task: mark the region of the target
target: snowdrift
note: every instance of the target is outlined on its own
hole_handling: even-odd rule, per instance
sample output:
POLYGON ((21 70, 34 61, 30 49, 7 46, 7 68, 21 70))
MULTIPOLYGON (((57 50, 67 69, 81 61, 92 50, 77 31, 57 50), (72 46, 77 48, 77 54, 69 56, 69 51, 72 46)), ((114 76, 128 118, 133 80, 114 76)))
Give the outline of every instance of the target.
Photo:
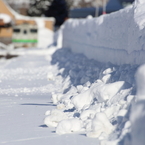
POLYGON ((114 64, 143 64, 145 61, 145 56, 144 58, 145 52, 145 11, 144 6, 145 8, 145 2, 141 1, 136 1, 133 5, 117 12, 108 15, 104 15, 98 18, 92 18, 88 17, 88 19, 70 19, 64 24, 63 33, 63 47, 68 48, 72 48, 70 49, 74 52, 81 53, 85 54, 88 58, 92 58, 97 60, 101 62, 110 62, 114 64))
POLYGON ((87 137, 96 138, 100 141, 100 145, 134 145, 138 144, 143 145, 145 144, 144 135, 145 135, 143 123, 145 119, 144 110, 144 102, 145 90, 144 86, 145 80, 145 66, 138 67, 145 62, 145 8, 145 2, 142 0, 136 0, 133 5, 123 10, 108 15, 104 15, 98 18, 93 18, 89 17, 86 19, 70 19, 64 24, 59 32, 61 37, 57 41, 60 45, 59 41, 63 38, 62 48, 67 48, 58 50, 53 54, 52 60, 52 64, 57 65, 59 70, 57 78, 63 85, 52 93, 52 100, 59 111, 53 110, 49 110, 44 122, 49 127, 56 127, 56 133, 60 135, 71 133, 84 133, 87 137), (74 52, 81 53, 79 54, 72 54, 68 48, 69 48, 74 52), (137 85, 137 96, 136 93, 136 85, 134 79, 136 79, 137 85), (86 55, 88 57, 84 57, 82 54, 86 55), (138 68, 137 74, 135 73, 138 68))

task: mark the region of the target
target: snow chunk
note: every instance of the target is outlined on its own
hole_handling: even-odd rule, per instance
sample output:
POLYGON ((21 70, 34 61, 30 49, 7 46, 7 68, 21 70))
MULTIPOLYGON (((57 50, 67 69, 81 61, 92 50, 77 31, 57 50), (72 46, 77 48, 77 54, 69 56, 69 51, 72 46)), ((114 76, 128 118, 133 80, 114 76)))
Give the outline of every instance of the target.
POLYGON ((0 49, 6 49, 7 47, 8 46, 0 42, 0 49))
POLYGON ((105 84, 106 83, 108 82, 111 77, 111 74, 108 74, 106 75, 102 78, 102 80, 105 84))
POLYGON ((112 68, 114 69, 109 68, 105 70, 104 69, 103 74, 105 74, 106 75, 111 73, 116 69, 112 68))
POLYGON ((56 133, 60 135, 69 133, 76 132, 80 131, 82 127, 82 121, 76 118, 71 119, 65 120, 64 120, 59 123, 56 129, 56 133))
POLYGON ((53 73, 51 72, 50 71, 47 75, 48 80, 54 80, 55 78, 53 73))
POLYGON ((47 116, 51 114, 51 111, 49 110, 45 112, 46 117, 47 116))
POLYGON ((68 118, 66 114, 63 112, 59 110, 52 110, 49 116, 47 116, 44 120, 44 124, 48 126, 49 127, 56 127, 60 121, 68 118))
POLYGON ((5 23, 11 23, 12 20, 10 16, 6 14, 2 13, 0 15, 0 20, 1 18, 4 22, 5 23))
POLYGON ((118 81, 120 82, 116 82, 108 84, 101 83, 95 88, 97 89, 94 89, 95 96, 98 101, 98 102, 102 102, 106 101, 110 99, 117 94, 124 84, 124 81, 118 81))
POLYGON ((91 125, 92 131, 87 133, 87 135, 88 137, 97 138, 100 136, 102 136, 100 135, 104 133, 108 135, 114 130, 114 129, 113 125, 110 123, 106 115, 104 114, 106 113, 97 113, 92 121, 92 127, 91 125))
POLYGON ((118 114, 118 112, 120 108, 120 106, 118 105, 116 106, 112 106, 105 109, 104 112, 108 118, 109 119, 115 115, 117 112, 118 114))
POLYGON ((63 94, 59 93, 52 92, 51 94, 52 96, 52 98, 51 98, 53 102, 53 104, 57 104, 63 96, 63 94))
POLYGON ((72 99, 72 103, 73 103, 75 108, 78 110, 89 108, 89 107, 93 101, 93 96, 91 92, 91 89, 88 89, 88 90, 80 94, 73 97, 72 99))
POLYGON ((137 70, 136 76, 137 90, 137 100, 145 100, 145 65, 141 65, 143 66, 139 67, 138 72, 137 70))
POLYGON ((131 127, 131 131, 132 145, 138 145, 136 144, 143 145, 145 144, 145 124, 144 126, 145 118, 145 65, 142 65, 138 70, 136 74, 137 90, 137 94, 136 99, 137 97, 137 101, 133 106, 131 112, 131 116, 130 118, 132 126, 131 127))
POLYGON ((143 0, 135 0, 136 5, 137 4, 141 4, 145 3, 145 1, 143 0))
POLYGON ((91 86, 91 88, 84 92, 78 95, 73 97, 72 100, 72 102, 77 110, 85 109, 89 108, 89 107, 93 101, 94 97, 95 99, 95 96, 99 103, 104 102, 110 99, 119 92, 119 91, 124 84, 124 81, 119 81, 121 82, 117 82, 108 84, 101 83, 103 82, 97 83, 91 86))
POLYGON ((96 112, 95 110, 86 110, 82 112, 80 116, 81 121, 82 120, 93 119, 96 112))
POLYGON ((126 109, 122 109, 118 112, 118 116, 120 116, 124 117, 126 115, 127 111, 126 109))
POLYGON ((99 145, 118 145, 118 140, 112 141, 102 140, 104 141, 101 141, 99 145))

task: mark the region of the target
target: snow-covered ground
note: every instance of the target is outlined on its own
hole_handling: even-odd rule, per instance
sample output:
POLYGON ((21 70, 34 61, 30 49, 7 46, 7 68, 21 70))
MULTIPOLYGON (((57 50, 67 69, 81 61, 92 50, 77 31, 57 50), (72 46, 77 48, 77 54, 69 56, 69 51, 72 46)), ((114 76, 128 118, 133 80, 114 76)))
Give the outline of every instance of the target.
POLYGON ((37 145, 44 144, 42 145, 52 144, 56 145, 65 144, 70 144, 74 145, 78 144, 78 143, 82 145, 86 144, 94 144, 98 141, 95 139, 90 139, 86 138, 83 134, 81 135, 77 135, 73 134, 69 136, 68 135, 60 136, 56 134, 54 128, 47 128, 44 124, 45 112, 50 109, 51 110, 57 107, 52 103, 51 98, 51 93, 62 86, 60 80, 52 81, 52 75, 54 75, 56 80, 57 78, 55 75, 59 70, 56 65, 51 65, 51 55, 56 48, 51 48, 47 49, 39 49, 23 50, 25 49, 18 50, 21 55, 20 57, 11 59, 9 60, 1 59, 0 66, 0 127, 0 144, 17 145, 29 144, 30 145, 37 145))
MULTIPOLYGON (((125 65, 117 66, 110 63, 106 64, 87 59, 83 54, 77 54, 73 53, 68 49, 56 49, 54 46, 46 49, 30 49, 28 50, 20 49, 14 52, 22 56, 8 60, 1 59, 0 66, 0 72, 1 70, 0 78, 1 82, 0 83, 0 121, 1 119, 0 128, 1 128, 0 133, 1 134, 0 143, 12 145, 21 144, 38 144, 42 143, 44 145, 49 143, 54 145, 61 144, 69 144, 73 145, 80 144, 84 145, 93 144, 99 144, 97 138, 93 139, 87 137, 93 137, 92 133, 96 131, 97 127, 103 127, 101 130, 106 133, 105 135, 112 133, 109 139, 117 139, 119 135, 129 129, 123 129, 124 123, 129 124, 129 116, 124 116, 128 111, 130 115, 129 109, 131 100, 133 99, 135 92, 135 88, 134 75, 138 66, 125 65), (68 119, 64 126, 60 123, 58 129, 52 128, 63 119, 68 119), (99 121, 93 117, 96 113, 100 111, 104 113, 98 115, 99 121), (68 135, 71 131, 77 131, 76 134, 68 135), (89 124, 92 120, 94 123, 93 127, 89 124), (68 128, 73 125, 77 125, 73 128, 68 128), (50 127, 51 128, 47 128, 44 123, 50 127), (57 135, 56 133, 61 134, 65 135, 57 135), (108 102, 108 97, 111 98, 108 102), (47 114, 46 119, 44 114, 47 114), (74 105, 76 109, 73 108, 74 105), (113 132, 115 126, 115 131, 113 132)), ((94 137, 98 136, 94 133, 94 137)))
MULTIPOLYGON (((52 42, 46 40, 40 41, 40 45, 44 43, 50 47, 25 49, 21 48, 16 50, 9 49, 0 52, 20 56, 7 60, 3 58, 0 61, 0 144, 17 145, 21 145, 26 144, 31 145, 50 144, 59 145, 63 144, 78 145, 136 145, 145 145, 145 131, 144 126, 145 116, 144 112, 145 105, 144 101, 145 97, 145 65, 141 65, 135 62, 130 64, 128 63, 123 63, 124 56, 123 53, 121 63, 115 63, 116 58, 115 56, 114 63, 109 62, 105 57, 111 51, 114 49, 117 55, 120 51, 119 41, 123 42, 124 38, 114 32, 117 42, 102 42, 102 46, 110 45, 107 51, 108 53, 101 54, 101 60, 89 59, 86 54, 96 56, 96 51, 89 52, 88 47, 83 50, 84 44, 90 42, 82 39, 86 37, 80 37, 77 42, 78 35, 75 39, 72 33, 72 43, 66 30, 75 31, 76 25, 81 31, 80 36, 85 31, 80 24, 86 24, 85 20, 79 24, 79 20, 69 20, 54 36, 54 41, 53 45, 49 45, 52 42), (61 46, 67 46, 67 48, 61 48, 61 46), (118 45, 118 49, 114 47, 118 45), (103 57, 105 61, 101 61, 103 57), (79 40, 83 43, 78 43, 79 40), (57 42, 56 47, 54 44, 57 42), (75 45, 78 49, 74 48, 75 45), (72 22, 70 27, 70 22, 72 22)), ((132 36, 132 32, 126 35, 134 40, 127 39, 126 44, 123 44, 123 49, 127 51, 135 40, 139 43, 135 44, 138 48, 134 47, 133 51, 143 53, 144 51, 144 18, 141 14, 144 14, 144 0, 137 0, 133 6, 129 8, 128 7, 130 16, 132 15, 138 24, 139 32, 136 36, 132 36), (132 8, 138 11, 135 16, 132 8), (140 39, 134 39, 139 37, 140 39)), ((114 15, 119 17, 123 15, 126 18, 124 14, 128 11, 126 9, 111 15, 103 16, 104 21, 100 22, 101 16, 97 21, 102 29, 106 20, 109 21, 109 16, 113 22, 114 15)), ((135 59, 143 63, 145 58, 142 59, 136 52, 135 59)), ((105 35, 103 34, 100 36, 110 36, 110 33, 106 31, 105 35)), ((127 20, 123 21, 125 29, 128 22, 127 20)), ((48 39, 52 40, 53 35, 51 34, 48 39)), ((114 37, 110 37, 110 41, 114 41, 114 37)), ((90 26, 90 32, 92 32, 91 28, 95 28, 90 26)), ((93 33, 89 33, 90 38, 93 33)), ((122 25, 121 30, 124 30, 122 25)), ((91 21, 94 23, 92 18, 91 21)))

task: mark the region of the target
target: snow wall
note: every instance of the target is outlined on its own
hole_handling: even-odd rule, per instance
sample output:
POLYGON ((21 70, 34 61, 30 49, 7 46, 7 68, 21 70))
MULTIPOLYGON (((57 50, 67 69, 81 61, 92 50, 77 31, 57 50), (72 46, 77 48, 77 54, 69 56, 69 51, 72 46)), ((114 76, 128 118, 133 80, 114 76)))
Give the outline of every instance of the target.
POLYGON ((138 0, 131 6, 121 10, 117 12, 106 15, 103 15, 98 18, 94 18, 80 19, 70 19, 65 22, 63 29, 63 42, 62 47, 66 48, 70 48, 74 52, 81 53, 85 54, 88 58, 97 60, 101 62, 110 62, 114 64, 141 64, 145 63, 145 8, 145 1, 138 0))

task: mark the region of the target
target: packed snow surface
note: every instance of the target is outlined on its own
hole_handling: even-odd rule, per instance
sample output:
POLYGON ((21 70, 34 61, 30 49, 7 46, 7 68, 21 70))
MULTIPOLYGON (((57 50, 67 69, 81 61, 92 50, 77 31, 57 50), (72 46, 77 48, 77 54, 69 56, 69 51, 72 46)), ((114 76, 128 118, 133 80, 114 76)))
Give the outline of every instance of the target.
POLYGON ((2 132, 2 136, 0 142, 2 144, 6 143, 11 144, 36 144, 43 142, 43 144, 48 144, 50 142, 56 145, 61 143, 64 144, 69 142, 73 145, 80 144, 85 145, 98 143, 98 139, 110 140, 118 139, 117 134, 121 137, 123 131, 128 129, 129 125, 124 129, 124 123, 129 124, 129 116, 126 116, 129 107, 134 96, 135 88, 135 84, 134 75, 138 67, 137 65, 123 65, 119 66, 109 63, 105 64, 97 61, 88 59, 84 55, 72 53, 69 49, 57 49, 55 46, 48 49, 26 49, 28 50, 21 49, 8 51, 12 54, 22 55, 21 56, 9 60, 1 59, 0 64, 1 73, 0 78, 1 82, 0 85, 1 107, 0 116, 2 123, 0 126, 2 132), (73 136, 67 136, 68 133, 73 133, 73 136), (80 102, 77 98, 81 98, 80 102), (9 121, 9 120, 11 120, 12 126, 9 121), (13 131, 15 130, 19 130, 18 132, 13 131), (104 93, 102 89, 106 90, 104 93), (47 125, 49 128, 45 129, 47 125), (43 120, 45 125, 43 125, 43 120), (46 118, 44 115, 45 112, 46 118))
POLYGON ((144 138, 145 132, 145 126, 143 125, 145 120, 145 114, 144 110, 145 106, 145 65, 142 65, 138 70, 136 75, 137 89, 136 102, 137 103, 133 104, 131 116, 130 118, 132 123, 131 129, 132 129, 131 133, 132 137, 132 145, 141 144, 139 145, 144 145, 145 143, 145 136, 144 138))

